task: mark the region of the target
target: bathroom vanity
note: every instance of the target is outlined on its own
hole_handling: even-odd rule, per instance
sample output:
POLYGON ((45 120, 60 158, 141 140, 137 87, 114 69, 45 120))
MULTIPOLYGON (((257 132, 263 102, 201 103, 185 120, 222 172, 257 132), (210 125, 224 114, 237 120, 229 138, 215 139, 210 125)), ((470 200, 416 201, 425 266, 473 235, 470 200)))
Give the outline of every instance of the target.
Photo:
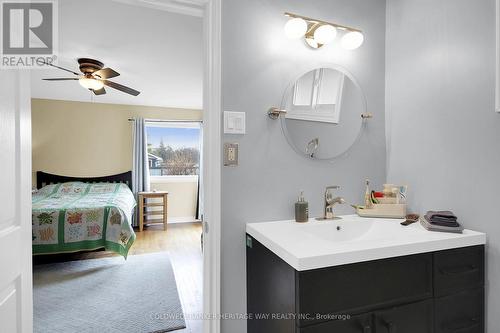
POLYGON ((293 221, 283 221, 247 224, 247 291, 248 333, 432 333, 477 333, 484 332, 484 245, 487 237, 482 233, 466 230, 461 234, 428 232, 418 223, 406 227, 399 224, 400 220, 361 218, 357 216, 345 216, 338 220, 326 221, 312 221, 300 224, 293 221))

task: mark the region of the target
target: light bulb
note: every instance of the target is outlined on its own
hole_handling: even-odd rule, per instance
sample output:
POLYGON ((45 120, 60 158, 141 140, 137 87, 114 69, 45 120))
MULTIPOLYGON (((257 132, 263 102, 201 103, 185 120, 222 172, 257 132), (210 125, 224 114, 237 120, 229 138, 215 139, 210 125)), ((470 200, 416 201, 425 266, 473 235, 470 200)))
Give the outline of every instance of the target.
POLYGON ((335 38, 337 34, 337 30, 334 26, 330 25, 321 25, 321 26, 317 28, 314 32, 314 38, 317 43, 322 44, 327 44, 333 41, 335 38))
POLYGON ((306 34, 307 30, 307 24, 305 20, 301 18, 292 18, 286 23, 284 28, 285 34, 289 39, 297 39, 302 37, 306 34))
POLYGON ((103 88, 104 86, 103 82, 100 80, 92 78, 85 77, 81 77, 79 80, 80 85, 87 89, 95 90, 99 90, 103 88))
POLYGON ((364 37, 362 33, 357 31, 352 31, 347 33, 342 37, 341 44, 343 48, 348 50, 352 50, 356 49, 362 45, 364 41, 364 37))

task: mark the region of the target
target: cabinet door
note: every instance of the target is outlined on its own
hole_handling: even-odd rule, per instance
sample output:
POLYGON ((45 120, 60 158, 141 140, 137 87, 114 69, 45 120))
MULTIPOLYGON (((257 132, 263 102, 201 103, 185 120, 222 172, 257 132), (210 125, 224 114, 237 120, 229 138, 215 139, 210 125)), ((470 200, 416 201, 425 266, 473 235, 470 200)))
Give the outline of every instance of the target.
POLYGON ((432 300, 426 300, 426 301, 400 306, 380 311, 375 313, 375 325, 377 333, 433 333, 433 305, 432 300))
POLYGON ((364 315, 353 316, 348 319, 342 320, 331 320, 331 321, 299 329, 299 333, 374 333, 375 331, 373 327, 371 314, 362 314, 364 315))
POLYGON ((475 290, 468 290, 448 296, 435 299, 435 333, 484 333, 484 289, 480 288, 475 290))
POLYGON ((257 241, 249 236, 247 238, 247 310, 249 317, 247 321, 247 333, 291 333, 295 332, 295 318, 289 315, 295 314, 295 270, 257 241))
POLYGON ((461 248, 436 252, 434 256, 434 296, 439 297, 449 295, 467 289, 472 289, 484 286, 484 245, 461 248))
POLYGON ((303 327, 318 323, 325 320, 317 319, 315 314, 344 313, 365 313, 399 304, 405 304, 427 299, 432 297, 432 255, 427 253, 416 255, 406 256, 373 261, 352 264, 298 272, 299 277, 297 311, 298 313, 311 315, 310 319, 306 317, 299 319, 298 326, 303 327))

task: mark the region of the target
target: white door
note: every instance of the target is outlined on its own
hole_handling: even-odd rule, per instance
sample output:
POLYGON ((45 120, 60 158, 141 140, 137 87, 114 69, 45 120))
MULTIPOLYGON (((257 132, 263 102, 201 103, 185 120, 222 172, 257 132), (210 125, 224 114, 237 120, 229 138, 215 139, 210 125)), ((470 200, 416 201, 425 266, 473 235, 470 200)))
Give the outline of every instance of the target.
POLYGON ((30 89, 29 72, 16 70, 0 70, 0 332, 11 333, 27 333, 32 332, 32 285, 31 230, 31 142, 30 89))

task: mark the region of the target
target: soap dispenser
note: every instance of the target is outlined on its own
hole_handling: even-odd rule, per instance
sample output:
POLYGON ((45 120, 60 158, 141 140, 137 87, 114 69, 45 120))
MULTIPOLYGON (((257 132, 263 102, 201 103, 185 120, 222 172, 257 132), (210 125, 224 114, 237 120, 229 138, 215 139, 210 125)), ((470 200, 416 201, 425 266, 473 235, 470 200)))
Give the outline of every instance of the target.
POLYGON ((302 223, 304 222, 308 222, 309 218, 308 202, 306 200, 305 202, 303 191, 301 191, 298 200, 295 204, 295 221, 298 222, 302 223))

